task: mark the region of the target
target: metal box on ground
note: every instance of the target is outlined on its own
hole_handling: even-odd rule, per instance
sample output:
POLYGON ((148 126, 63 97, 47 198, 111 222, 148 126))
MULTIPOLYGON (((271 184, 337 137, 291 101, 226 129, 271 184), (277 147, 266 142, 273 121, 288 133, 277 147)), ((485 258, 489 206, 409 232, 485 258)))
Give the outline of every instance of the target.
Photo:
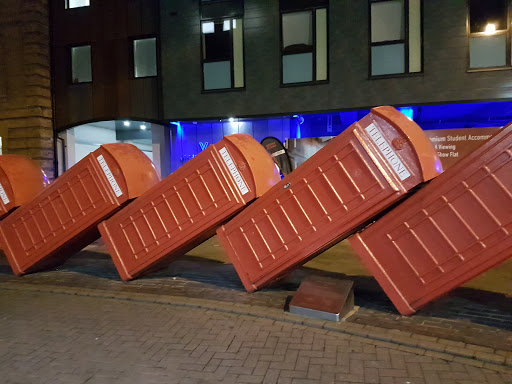
POLYGON ((320 319, 332 321, 339 321, 349 313, 354 307, 353 281, 314 276, 311 276, 303 281, 290 303, 289 308, 290 313, 320 319))
POLYGON ((401 199, 413 188, 419 184, 436 176, 442 171, 439 160, 430 142, 416 124, 392 107, 378 107, 365 117, 352 125, 282 180, 261 198, 218 230, 217 234, 222 245, 236 269, 247 291, 253 291, 271 283, 287 274, 324 250, 351 234, 378 214, 401 199))
POLYGON ((103 145, 80 161, 43 190, 31 201, 20 207, 0 223, 0 239, 5 253, 14 273, 18 275, 57 265, 100 236, 96 226, 131 200, 159 181, 159 177, 153 165, 147 156, 132 144, 117 143, 103 145))
POLYGON ((281 179, 273 159, 260 144, 247 134, 235 134, 226 136, 219 142, 208 147, 127 207, 101 224, 99 229, 120 275, 123 280, 129 280, 160 268, 214 235, 217 228, 255 199, 263 194, 281 179))
POLYGON ((512 124, 506 127, 499 133, 415 194, 360 233, 350 238, 350 243, 402 315, 412 315, 417 309, 512 256, 512 124))
POLYGON ((32 160, 24 156, 18 155, 0 155, 0 219, 4 218, 16 208, 32 200, 48 183, 46 177, 40 167, 32 160))

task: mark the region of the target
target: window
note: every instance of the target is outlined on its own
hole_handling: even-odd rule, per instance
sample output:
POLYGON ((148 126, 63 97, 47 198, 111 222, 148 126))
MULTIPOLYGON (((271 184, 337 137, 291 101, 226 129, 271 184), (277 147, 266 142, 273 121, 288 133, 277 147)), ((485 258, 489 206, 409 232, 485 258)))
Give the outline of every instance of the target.
POLYGON ((65 9, 76 8, 81 7, 85 7, 90 5, 90 0, 64 0, 65 2, 65 9))
POLYGON ((239 1, 203 1, 201 8, 202 15, 201 28, 201 37, 203 84, 203 90, 217 90, 239 88, 244 88, 243 24, 243 3, 239 1))
POLYGON ((421 0, 386 0, 384 1, 370 1, 370 53, 371 61, 370 76, 389 75, 422 72, 422 33, 421 0))
POLYGON ((328 80, 328 52, 327 15, 327 1, 300 1, 280 0, 281 18, 281 34, 282 84, 291 84, 321 81, 328 80), (308 10, 302 7, 309 7, 308 10))
POLYGON ((152 37, 154 38, 137 39, 133 41, 134 74, 135 78, 156 76, 157 74, 156 43, 156 38, 152 37))
POLYGON ((83 46, 77 46, 71 48, 71 59, 72 79, 72 83, 92 82, 91 53, 91 45, 85 45, 83 46))
POLYGON ((508 0, 471 0, 468 2, 469 8, 469 68, 474 69, 504 67, 511 65, 510 50, 510 39, 507 19, 508 15, 507 9, 508 5, 508 0))

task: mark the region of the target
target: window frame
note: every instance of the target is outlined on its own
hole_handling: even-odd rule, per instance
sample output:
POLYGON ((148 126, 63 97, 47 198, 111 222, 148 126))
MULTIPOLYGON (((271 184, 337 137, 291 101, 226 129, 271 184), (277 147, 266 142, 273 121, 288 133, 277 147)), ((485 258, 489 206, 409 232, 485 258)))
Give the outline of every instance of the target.
POLYGON ((141 35, 129 37, 129 55, 131 63, 130 68, 130 78, 134 80, 139 79, 158 78, 161 72, 160 63, 160 40, 158 35, 152 34, 147 34, 145 35, 141 35), (155 45, 155 49, 156 71, 156 75, 147 76, 143 76, 135 77, 135 47, 134 45, 136 40, 141 40, 150 39, 152 38, 156 38, 155 45))
POLYGON ((93 60, 93 46, 92 42, 86 42, 82 43, 74 44, 67 46, 68 58, 68 77, 70 85, 75 85, 90 84, 94 81, 93 60), (91 81, 85 81, 73 82, 73 64, 72 49, 80 47, 85 47, 89 46, 90 48, 91 75, 91 81))
POLYGON ((302 86, 306 86, 328 84, 330 77, 330 52, 329 35, 330 37, 329 29, 329 8, 328 3, 326 4, 314 5, 306 7, 300 7, 295 9, 281 10, 280 8, 279 15, 280 47, 279 52, 280 80, 280 88, 302 86), (295 13, 308 12, 308 10, 311 14, 313 36, 312 37, 312 81, 289 83, 284 83, 283 61, 283 57, 286 56, 283 52, 283 15, 295 13), (315 80, 317 67, 317 43, 316 20, 316 11, 320 9, 326 9, 326 71, 327 78, 323 80, 315 80))
POLYGON ((409 3, 407 0, 403 0, 404 33, 404 39, 396 40, 391 40, 373 43, 372 40, 372 19, 371 15, 373 3, 382 3, 394 0, 368 0, 368 7, 368 79, 370 80, 403 77, 407 77, 422 76, 424 73, 424 27, 423 23, 424 9, 424 0, 420 0, 420 37, 421 71, 414 72, 410 72, 410 59, 409 55, 410 51, 409 30, 410 29, 409 10, 409 3), (377 46, 382 46, 399 44, 404 43, 404 73, 399 73, 376 75, 372 75, 372 47, 377 46))
POLYGON ((236 15, 232 16, 228 16, 220 18, 201 18, 199 27, 200 31, 199 35, 200 41, 200 59, 201 87, 201 93, 210 93, 225 92, 242 91, 246 89, 245 40, 245 22, 244 15, 236 15), (203 47, 203 31, 202 27, 203 23, 211 22, 216 23, 223 23, 227 20, 230 20, 230 28, 229 32, 230 48, 229 59, 231 71, 230 72, 231 87, 227 88, 211 89, 205 89, 204 67, 204 63, 221 62, 218 60, 210 60, 204 59, 205 55, 203 47), (240 19, 242 20, 242 37, 243 77, 243 87, 235 87, 234 51, 233 48, 233 20, 240 19))
POLYGON ((506 43, 505 55, 506 63, 504 66, 478 67, 472 68, 470 60, 470 41, 472 37, 477 37, 490 36, 485 34, 485 32, 477 32, 471 33, 470 16, 470 0, 466 0, 466 36, 467 40, 466 45, 466 62, 467 68, 466 72, 470 73, 474 72, 497 71, 508 70, 512 69, 512 29, 510 24, 512 21, 511 11, 512 13, 512 3, 510 0, 506 0, 507 4, 506 7, 507 11, 506 20, 507 29, 498 31, 491 36, 506 35, 506 43))

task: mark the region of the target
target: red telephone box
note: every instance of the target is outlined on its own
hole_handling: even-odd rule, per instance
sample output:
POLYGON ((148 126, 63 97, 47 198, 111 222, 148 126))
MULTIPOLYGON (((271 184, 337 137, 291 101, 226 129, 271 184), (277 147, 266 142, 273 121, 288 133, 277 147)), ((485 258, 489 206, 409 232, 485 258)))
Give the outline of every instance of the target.
POLYGON ((208 147, 127 207, 101 224, 99 229, 120 275, 123 280, 129 280, 162 267, 215 234, 215 229, 255 199, 263 194, 280 180, 280 176, 273 160, 263 147, 248 134, 236 134, 226 136, 219 142, 208 147))
POLYGON ((368 267, 401 314, 410 315, 423 305, 459 286, 512 256, 512 123, 469 155, 458 162, 414 195, 360 233, 350 238, 350 242, 364 263, 368 267))
POLYGON ((0 155, 0 219, 6 217, 11 211, 33 199, 48 183, 46 177, 40 167, 32 160, 24 156, 18 155, 0 155))
POLYGON ((0 237, 5 253, 14 273, 19 275, 58 265, 74 253, 99 237, 97 225, 130 201, 158 182, 159 177, 152 163, 146 155, 132 144, 117 143, 103 145, 80 161, 43 190, 31 201, 20 207, 0 223, 0 237))
POLYGON ((436 176, 442 171, 439 160, 429 140, 415 123, 392 107, 379 107, 371 110, 370 114, 352 125, 282 180, 267 193, 217 231, 221 243, 235 267, 247 291, 254 291, 285 275, 334 244, 351 234, 378 214, 400 200, 413 188, 419 184, 436 176))

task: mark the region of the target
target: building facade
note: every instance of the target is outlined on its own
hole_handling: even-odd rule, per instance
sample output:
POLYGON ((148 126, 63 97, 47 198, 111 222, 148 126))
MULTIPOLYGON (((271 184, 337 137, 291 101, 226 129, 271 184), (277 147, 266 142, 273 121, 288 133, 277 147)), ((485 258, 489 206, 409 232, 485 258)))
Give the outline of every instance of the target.
POLYGON ((134 118, 145 120, 161 120, 160 78, 156 72, 137 77, 132 65, 132 47, 145 39, 155 39, 159 31, 158 0, 112 0, 106 1, 90 0, 51 0, 53 69, 55 104, 55 126, 58 131, 90 121, 114 120, 119 117, 134 118))
POLYGON ((73 164, 69 150, 75 141, 83 140, 82 152, 99 144, 100 137, 133 142, 152 154, 164 174, 174 170, 209 144, 229 133, 246 132, 259 139, 272 135, 283 141, 289 138, 331 136, 340 132, 374 105, 406 106, 412 108, 411 117, 427 129, 499 126, 512 119, 512 108, 510 0, 370 0, 366 1, 330 0, 70 0, 29 1, 7 0, 13 4, 0 12, 12 38, 2 36, 0 48, 10 53, 0 80, 0 114, 12 131, 7 137, 8 151, 24 151, 44 162, 47 169, 51 168, 53 152, 52 122, 57 141, 55 154, 62 170, 73 164), (17 121, 16 105, 29 105, 22 111, 39 120, 17 121), (6 90, 15 88, 31 97, 30 101, 6 96, 6 90), (51 49, 52 89, 50 93, 48 41, 51 49), (23 63, 25 74, 21 75, 16 60, 23 63))
MULTIPOLYGON (((286 84, 281 83, 283 18, 288 10, 280 10, 280 2, 276 0, 244 0, 244 19, 245 82, 243 90, 233 89, 229 92, 203 91, 200 59, 201 49, 200 4, 196 1, 179 0, 161 2, 161 46, 164 118, 169 120, 292 114, 308 112, 355 110, 383 104, 404 105, 441 104, 459 102, 507 100, 512 96, 512 81, 510 75, 510 60, 502 66, 494 65, 487 70, 469 67, 469 45, 471 41, 467 28, 469 10, 467 2, 462 0, 396 1, 295 1, 306 6, 323 6, 327 8, 328 72, 326 80, 286 84), (421 40, 419 66, 416 71, 372 76, 372 24, 405 22, 404 4, 418 3, 421 40), (371 20, 379 11, 371 12, 374 5, 398 6, 403 11, 396 18, 391 9, 384 20, 371 20)), ((405 25, 400 25, 394 37, 393 31, 387 32, 395 42, 405 41, 405 25)), ((504 52, 510 53, 508 46, 503 44, 504 52)), ((383 53, 383 61, 388 60, 383 53)), ((407 25, 412 29, 412 22, 407 25)))

